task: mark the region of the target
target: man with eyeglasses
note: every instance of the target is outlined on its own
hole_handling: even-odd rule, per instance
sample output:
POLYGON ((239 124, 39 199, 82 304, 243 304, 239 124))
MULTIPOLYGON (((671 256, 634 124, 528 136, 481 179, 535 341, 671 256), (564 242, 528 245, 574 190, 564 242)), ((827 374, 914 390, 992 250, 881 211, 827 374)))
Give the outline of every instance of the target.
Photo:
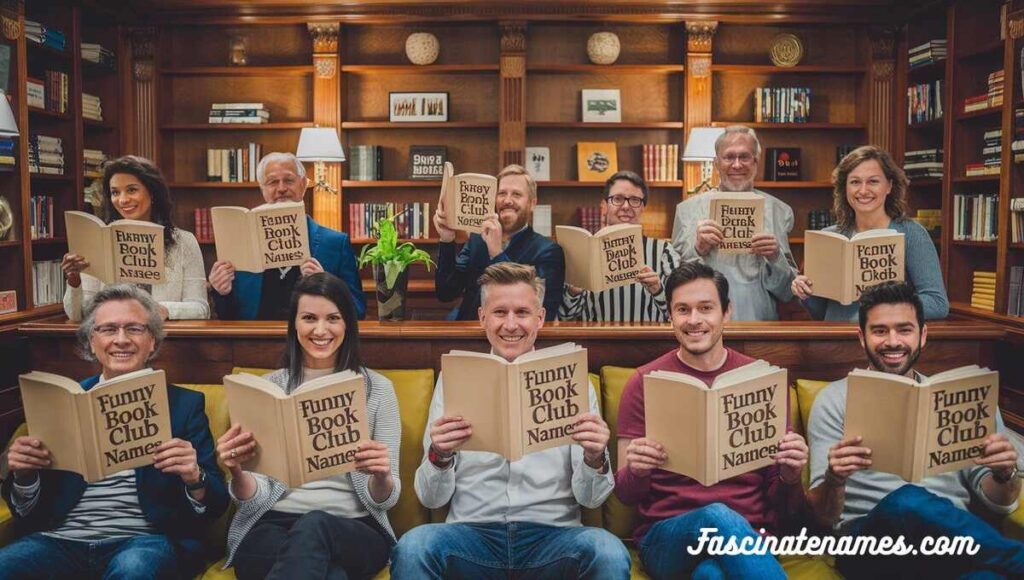
MULTIPOLYGON (((366 305, 356 260, 348 235, 317 224, 310 216, 307 220, 311 257, 299 267, 274 267, 259 273, 237 271, 230 262, 218 261, 212 266, 209 276, 215 310, 220 320, 286 320, 292 288, 300 277, 326 271, 342 279, 351 291, 360 319, 365 315, 366 305)), ((303 164, 291 153, 272 152, 262 158, 256 171, 265 203, 302 202, 309 182, 303 164)))
MULTIPOLYGON (((217 465, 202 393, 167 385, 172 438, 155 448, 152 465, 118 472, 90 485, 75 472, 50 469, 51 456, 45 442, 28 435, 16 438, 0 459, 3 499, 10 508, 19 539, 0 550, 0 578, 156 578, 191 577, 203 568, 205 551, 203 539, 207 530, 228 507, 228 496, 223 477, 217 465)), ((85 308, 77 335, 82 356, 99 363, 101 373, 80 382, 85 391, 110 379, 145 368, 155 356, 165 335, 156 302, 144 291, 132 285, 111 285, 100 290, 85 308)))
POLYGON ((761 146, 753 130, 745 126, 735 125, 726 128, 715 144, 715 164, 720 176, 719 190, 730 192, 755 192, 765 198, 765 231, 755 235, 750 254, 722 254, 717 251, 723 237, 721 225, 710 219, 710 196, 696 195, 677 205, 672 241, 683 260, 701 260, 726 276, 730 286, 734 305, 732 320, 778 320, 776 301, 787 302, 793 298, 790 284, 798 272, 788 242, 788 235, 795 223, 792 209, 774 196, 753 188, 761 154, 761 146))
MULTIPOLYGON (((667 322, 668 310, 663 283, 680 262, 679 256, 668 240, 643 236, 643 257, 646 264, 636 278, 634 283, 596 293, 566 284, 559 316, 561 320, 644 322, 667 322)), ((639 224, 647 202, 648 190, 646 183, 639 175, 631 171, 618 171, 607 180, 604 187, 604 196, 600 204, 603 221, 608 226, 624 223, 639 224)))

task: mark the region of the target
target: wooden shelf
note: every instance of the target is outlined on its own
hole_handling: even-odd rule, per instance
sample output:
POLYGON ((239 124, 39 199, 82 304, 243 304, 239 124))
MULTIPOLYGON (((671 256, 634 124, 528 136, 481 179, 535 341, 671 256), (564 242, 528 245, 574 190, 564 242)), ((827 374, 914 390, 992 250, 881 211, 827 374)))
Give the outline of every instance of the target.
POLYGON ((1011 249, 1018 250, 1024 250, 1024 243, 1020 242, 1015 242, 1017 243, 1010 243, 1008 247, 1011 249))
POLYGON ((63 237, 57 237, 53 238, 45 238, 33 239, 32 242, 33 245, 60 244, 63 244, 67 242, 67 239, 63 237))
POLYGON ((37 318, 63 313, 63 302, 39 306, 34 308, 0 315, 0 323, 5 323, 22 319, 37 318))
POLYGON ((1003 50, 1004 44, 1003 40, 997 39, 975 47, 966 50, 957 55, 957 59, 969 59, 982 57, 997 53, 1003 50))
POLYGON ((398 74, 402 75, 429 74, 462 74, 495 73, 499 72, 499 66, 496 62, 492 64, 445 64, 423 65, 344 65, 340 68, 343 73, 358 74, 398 74))
POLYGON ((973 307, 968 303, 956 302, 950 302, 950 311, 959 314, 964 314, 978 317, 999 323, 1020 327, 1024 327, 1024 317, 1016 317, 980 309, 973 307))
MULTIPOLYGON (((1002 110, 1002 106, 998 106, 996 107, 990 107, 983 109, 964 113, 964 112, 958 112, 953 119, 959 121, 991 116, 1001 114, 1002 110)), ((960 110, 962 111, 962 105, 960 110)))
POLYGON ((70 113, 61 113, 31 106, 27 106, 30 115, 52 118, 60 120, 72 120, 73 118, 70 113))
POLYGON ((65 34, 66 42, 64 50, 58 50, 48 45, 38 44, 32 41, 26 41, 25 44, 29 51, 40 55, 44 55, 53 58, 58 58, 62 60, 70 60, 71 56, 69 51, 71 36, 71 31, 67 30, 62 30, 65 34))
MULTIPOLYGON (((557 188, 597 188, 599 189, 604 187, 604 181, 555 180, 537 182, 538 187, 557 188)), ((648 188, 680 188, 684 185, 682 181, 659 181, 655 182, 647 182, 648 188)))
POLYGON ((932 188, 941 186, 942 182, 941 178, 920 178, 916 179, 910 179, 910 187, 921 188, 926 188, 924 187, 932 188))
POLYGON ((711 71, 726 74, 764 75, 769 74, 817 74, 840 75, 858 75, 867 73, 867 67, 852 65, 799 65, 791 67, 783 67, 772 65, 734 64, 712 64, 711 71))
POLYGON ((368 181, 342 180, 342 188, 439 188, 442 180, 384 180, 368 181))
POLYGON ((72 181, 72 176, 65 174, 59 175, 55 174, 37 173, 31 173, 30 171, 29 175, 31 180, 52 181, 68 182, 72 181))
POLYGON ((804 237, 800 236, 789 236, 787 240, 790 245, 803 245, 805 241, 804 237))
POLYGON ((908 81, 916 83, 926 80, 933 80, 940 75, 944 77, 946 64, 945 57, 941 60, 911 69, 908 67, 907 75, 908 81))
POLYGON ((116 130, 118 126, 110 121, 99 121, 83 117, 83 127, 88 130, 90 129, 106 131, 116 130))
POLYGON ((20 247, 22 244, 21 240, 6 240, 4 241, 0 241, 0 248, 5 247, 20 247))
POLYGON ((170 124, 161 126, 159 130, 166 131, 234 131, 238 130, 247 131, 282 130, 297 130, 303 128, 316 126, 311 122, 281 122, 279 123, 251 124, 241 123, 232 123, 212 124, 206 123, 184 124, 170 124))
POLYGON ((939 129, 943 128, 945 119, 942 117, 941 117, 927 121, 908 124, 907 129, 910 130, 922 130, 939 129))
POLYGON ((1000 179, 1000 174, 996 174, 992 175, 968 176, 961 176, 953 177, 952 180, 954 183, 973 182, 989 182, 994 181, 998 182, 1000 179))
POLYGON ((117 73, 117 69, 113 67, 104 64, 82 59, 81 62, 83 73, 96 74, 113 74, 117 73))
POLYGON ((760 189, 830 189, 833 187, 831 181, 755 181, 754 187, 760 189))
POLYGON ((716 121, 712 122, 712 127, 726 127, 738 124, 756 129, 767 130, 865 130, 867 125, 860 123, 836 123, 818 122, 796 123, 761 123, 739 120, 733 121, 716 121))
POLYGON ((341 123, 342 129, 436 129, 440 130, 459 129, 494 129, 498 128, 498 122, 399 122, 377 121, 346 121, 341 123))
POLYGON ((314 74, 314 65, 286 65, 284 66, 225 66, 169 68, 161 70, 160 74, 167 76, 305 76, 314 74))
MULTIPOLYGON (((398 238, 398 244, 409 243, 420 245, 435 245, 440 243, 440 238, 434 238, 416 239, 410 238, 398 238)), ((370 243, 374 243, 379 240, 376 238, 353 238, 349 241, 354 245, 364 245, 370 243)))
POLYGON ((527 66, 527 73, 554 74, 666 74, 684 73, 685 69, 684 64, 621 64, 617 65, 577 64, 539 64, 527 66))
POLYGON ((260 185, 256 182, 204 182, 172 182, 168 183, 168 187, 175 189, 258 189, 260 185))
POLYGON ((592 129, 635 129, 639 130, 650 129, 683 129, 684 125, 682 121, 678 122, 636 122, 614 123, 574 122, 527 122, 527 129, 564 129, 569 128, 592 129))
POLYGON ((997 242, 995 241, 985 241, 963 240, 951 240, 951 244, 957 246, 973 247, 986 248, 996 248, 997 242))

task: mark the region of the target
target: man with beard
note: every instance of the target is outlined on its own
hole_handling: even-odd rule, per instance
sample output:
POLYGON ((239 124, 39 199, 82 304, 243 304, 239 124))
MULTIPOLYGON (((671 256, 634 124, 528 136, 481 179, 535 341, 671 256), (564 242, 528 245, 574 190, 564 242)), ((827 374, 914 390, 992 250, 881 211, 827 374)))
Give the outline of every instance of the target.
POLYGON ((668 457, 662 445, 646 436, 643 376, 656 370, 684 373, 699 379, 710 387, 718 375, 751 363, 754 359, 724 346, 723 331, 731 313, 728 282, 724 276, 701 262, 687 262, 675 270, 666 281, 666 292, 670 302, 670 320, 680 347, 637 369, 626 385, 621 399, 618 421, 618 456, 621 462, 615 478, 615 494, 624 504, 637 506, 638 516, 633 536, 647 573, 654 578, 746 578, 779 579, 787 577, 779 563, 770 555, 713 556, 702 549, 695 555, 685 548, 698 548, 703 529, 713 528, 712 535, 726 542, 757 538, 760 527, 774 534, 795 524, 805 505, 800 473, 808 461, 807 445, 798 433, 787 433, 780 439, 773 465, 730 478, 708 487, 688 477, 661 469, 668 457))
POLYGON ((441 302, 449 302, 462 296, 462 301, 451 317, 456 320, 475 320, 480 306, 480 289, 477 281, 489 265, 504 262, 513 262, 534 266, 538 276, 545 281, 545 298, 546 320, 555 320, 561 300, 565 267, 563 250, 556 242, 535 232, 530 225, 533 210, 537 203, 537 184, 521 165, 512 164, 506 167, 497 175, 498 185, 495 213, 485 218, 482 234, 473 233, 457 255, 455 245, 455 231, 446 225, 446 208, 440 206, 435 210, 434 223, 440 239, 435 279, 436 295, 441 302))
MULTIPOLYGON (((871 470, 871 449, 862 446, 860 434, 843 435, 847 387, 846 378, 826 386, 816 399, 810 416, 808 432, 811 448, 810 490, 807 496, 818 520, 842 535, 884 537, 904 536, 906 545, 914 547, 925 537, 971 536, 979 552, 953 558, 861 555, 837 557, 838 570, 847 578, 872 578, 881 576, 938 578, 966 577, 970 572, 983 570, 996 577, 1021 577, 1024 573, 1024 544, 1005 538, 984 521, 966 510, 969 504, 1001 516, 1016 510, 1021 487, 1017 465, 1018 454, 1006 435, 999 411, 995 415, 997 431, 983 442, 982 456, 975 460, 977 466, 926 478, 914 486, 895 475, 871 470)), ((867 289, 860 297, 859 336, 872 370, 923 379, 913 367, 928 339, 921 300, 908 283, 887 282, 867 289)))
POLYGON ((732 320, 778 320, 775 300, 788 303, 793 297, 790 284, 798 272, 788 244, 788 235, 794 224, 792 208, 773 196, 754 188, 754 179, 759 167, 761 147, 754 131, 746 126, 728 126, 715 143, 715 164, 721 179, 718 190, 726 192, 755 192, 765 198, 764 231, 753 236, 751 252, 747 254, 722 254, 717 250, 723 239, 722 226, 709 218, 710 206, 709 195, 693 196, 677 205, 672 238, 673 244, 683 260, 701 260, 725 275, 731 287, 734 306, 732 320))

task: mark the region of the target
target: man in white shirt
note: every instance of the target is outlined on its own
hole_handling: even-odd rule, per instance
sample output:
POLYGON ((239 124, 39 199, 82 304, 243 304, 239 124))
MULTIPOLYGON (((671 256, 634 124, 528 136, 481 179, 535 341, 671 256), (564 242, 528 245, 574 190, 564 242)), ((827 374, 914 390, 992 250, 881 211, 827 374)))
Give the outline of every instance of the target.
MULTIPOLYGON (((600 417, 594 388, 589 389, 590 411, 579 416, 572 435, 576 443, 533 453, 511 463, 499 454, 459 450, 472 434, 472 425, 461 417, 444 416, 443 377, 439 377, 432 399, 424 441, 425 455, 415 477, 416 494, 425 507, 435 509, 449 504, 447 523, 418 526, 404 535, 392 553, 391 574, 395 579, 508 577, 512 571, 535 578, 628 578, 631 560, 623 544, 607 530, 581 526, 580 506, 597 508, 613 490, 613 478, 607 455, 609 428, 600 417)), ((544 285, 532 266, 505 262, 489 266, 479 280, 481 291, 480 321, 494 353, 510 361, 532 350, 545 318, 543 303, 544 285)))

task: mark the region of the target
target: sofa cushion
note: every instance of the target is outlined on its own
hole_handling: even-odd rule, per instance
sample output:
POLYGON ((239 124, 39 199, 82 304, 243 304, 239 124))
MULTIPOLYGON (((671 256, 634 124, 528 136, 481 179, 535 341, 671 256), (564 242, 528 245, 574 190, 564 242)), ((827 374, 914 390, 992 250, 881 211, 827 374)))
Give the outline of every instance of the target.
MULTIPOLYGON (((601 383, 603 388, 602 409, 603 416, 611 431, 610 448, 613 469, 617 469, 620 465, 617 455, 617 424, 619 409, 619 403, 627 381, 635 372, 635 368, 631 368, 612 366, 603 366, 600 370, 601 383)), ((605 528, 618 537, 626 539, 631 537, 634 524, 635 510, 619 501, 613 493, 606 501, 603 507, 605 528)))
POLYGON ((795 380, 797 397, 799 405, 800 417, 802 427, 801 432, 805 434, 809 423, 809 418, 814 401, 822 389, 830 383, 828 381, 824 381, 804 379, 795 380))

